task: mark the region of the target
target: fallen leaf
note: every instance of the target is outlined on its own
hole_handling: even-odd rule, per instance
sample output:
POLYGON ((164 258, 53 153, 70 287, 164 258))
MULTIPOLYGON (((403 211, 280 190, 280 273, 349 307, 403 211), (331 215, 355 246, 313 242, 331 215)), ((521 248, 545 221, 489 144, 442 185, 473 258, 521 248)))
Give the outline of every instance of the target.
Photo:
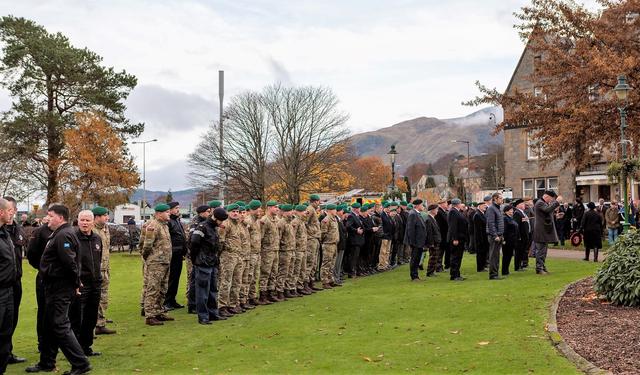
POLYGON ((364 360, 368 362, 372 362, 371 358, 367 357, 363 357, 364 360))
POLYGON ((454 330, 456 331, 449 331, 449 333, 454 334, 459 334, 460 331, 458 330, 454 330))
POLYGON ((490 344, 490 342, 488 341, 482 341, 477 343, 479 344, 477 345, 485 346, 490 344))
POLYGON ((381 354, 376 357, 380 358, 383 358, 384 356, 384 354, 381 354))

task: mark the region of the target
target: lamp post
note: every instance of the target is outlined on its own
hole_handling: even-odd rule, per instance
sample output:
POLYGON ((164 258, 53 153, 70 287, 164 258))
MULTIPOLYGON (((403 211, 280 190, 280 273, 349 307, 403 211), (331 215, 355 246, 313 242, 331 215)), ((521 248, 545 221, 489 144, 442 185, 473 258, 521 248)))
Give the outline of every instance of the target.
POLYGON ((391 192, 395 191, 395 160, 397 153, 397 152, 395 148, 395 144, 392 144, 388 153, 388 154, 390 158, 391 164, 392 173, 391 184, 390 186, 391 192))
POLYGON ((143 176, 142 180, 143 186, 143 194, 142 207, 143 205, 142 219, 144 220, 146 213, 146 204, 147 206, 146 197, 146 144, 149 143, 153 142, 157 142, 157 139, 151 139, 153 140, 141 141, 135 141, 131 143, 134 144, 142 144, 143 148, 143 176))
MULTIPOLYGON (((625 75, 620 75, 618 78, 618 82, 613 90, 620 102, 619 110, 620 116, 620 128, 622 159, 623 165, 627 158, 626 146, 627 140, 625 139, 626 117, 627 116, 626 111, 628 95, 629 91, 631 91, 631 87, 627 84, 625 75)), ((623 232, 627 232, 630 225, 628 218, 629 210, 627 192, 627 172, 625 166, 622 169, 622 190, 624 206, 624 213, 623 232)))
MULTIPOLYGON (((450 142, 455 143, 465 143, 467 146, 467 181, 469 180, 470 176, 470 141, 464 140, 453 140, 450 142)), ((464 181, 463 182, 463 192, 464 202, 468 201, 466 187, 464 181)))

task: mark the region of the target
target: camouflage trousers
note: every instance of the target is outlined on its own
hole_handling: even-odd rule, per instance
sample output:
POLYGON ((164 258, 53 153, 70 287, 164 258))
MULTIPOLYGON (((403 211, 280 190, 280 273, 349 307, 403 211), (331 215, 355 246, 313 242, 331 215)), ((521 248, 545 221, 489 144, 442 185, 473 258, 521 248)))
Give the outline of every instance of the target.
POLYGON ((247 294, 249 299, 257 299, 257 284, 260 277, 260 264, 261 258, 260 253, 253 253, 248 257, 250 257, 249 266, 249 275, 248 290, 247 294))
POLYGON ((377 268, 381 270, 388 268, 390 264, 389 263, 391 248, 391 240, 386 239, 382 239, 377 268))
POLYGON ((323 252, 322 256, 321 275, 321 280, 323 284, 330 284, 335 282, 334 277, 335 260, 337 249, 337 244, 331 244, 323 243, 322 246, 323 252))
POLYGON ((239 254, 224 251, 220 256, 220 270, 218 303, 219 307, 233 307, 239 304, 240 289, 242 285, 243 262, 239 254))
POLYGON ((315 238, 308 238, 307 244, 306 261, 306 269, 307 275, 304 281, 314 282, 316 277, 316 271, 318 266, 319 250, 319 240, 315 238))
POLYGON ((251 269, 250 260, 250 254, 246 254, 241 256, 241 260, 243 271, 241 277, 241 287, 239 291, 239 303, 244 304, 248 302, 248 297, 250 273, 251 269))
POLYGON ((194 267, 190 257, 187 255, 186 260, 187 279, 185 297, 186 297, 188 306, 195 308, 195 280, 194 267))
POLYGON ((275 291, 278 272, 279 260, 279 251, 265 251, 260 253, 260 268, 259 289, 262 294, 268 291, 275 291))
POLYGON ((144 270, 144 288, 143 293, 145 317, 149 318, 158 316, 164 313, 163 305, 168 286, 169 270, 169 264, 165 264, 153 262, 151 263, 146 263, 144 270))
POLYGON ((292 272, 292 261, 294 257, 294 251, 290 250, 285 251, 281 250, 279 253, 277 280, 276 288, 277 292, 283 292, 289 289, 287 283, 292 272))
POLYGON ((108 265, 105 269, 101 269, 102 282, 100 294, 100 299, 98 311, 98 317, 96 325, 98 327, 106 327, 106 322, 105 313, 108 307, 108 293, 110 281, 110 269, 108 265))
POLYGON ((304 282, 303 278, 306 273, 306 248, 299 252, 297 248, 294 253, 293 266, 292 281, 290 289, 300 289, 304 288, 304 282))
POLYGON ((142 278, 143 282, 141 295, 140 300, 140 305, 143 309, 144 307, 144 301, 146 290, 146 263, 142 257, 142 278))

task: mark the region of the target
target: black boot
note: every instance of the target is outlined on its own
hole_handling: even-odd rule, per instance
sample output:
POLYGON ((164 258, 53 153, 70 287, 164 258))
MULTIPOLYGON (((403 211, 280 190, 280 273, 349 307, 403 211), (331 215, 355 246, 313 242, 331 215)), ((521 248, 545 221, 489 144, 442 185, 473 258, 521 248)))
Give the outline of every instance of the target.
POLYGON ((598 262, 598 255, 599 249, 595 248, 597 249, 594 249, 594 262, 598 262))
POLYGON ((585 258, 582 260, 588 261, 589 259, 590 249, 586 248, 585 249, 585 258))

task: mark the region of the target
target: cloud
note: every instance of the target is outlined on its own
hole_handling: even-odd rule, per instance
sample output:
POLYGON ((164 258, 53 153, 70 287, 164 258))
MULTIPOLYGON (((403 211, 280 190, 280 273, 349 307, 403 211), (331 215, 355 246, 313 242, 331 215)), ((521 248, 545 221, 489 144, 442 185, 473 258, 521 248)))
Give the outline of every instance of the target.
POLYGON ((186 175, 189 173, 188 165, 186 160, 181 159, 161 165, 156 165, 153 169, 147 168, 146 175, 146 186, 147 190, 153 190, 166 191, 170 189, 173 191, 177 191, 190 188, 186 175))
POLYGON ((292 80, 289 72, 282 63, 278 61, 271 57, 270 56, 267 60, 272 70, 275 77, 275 81, 283 84, 288 85, 292 84, 292 80))

